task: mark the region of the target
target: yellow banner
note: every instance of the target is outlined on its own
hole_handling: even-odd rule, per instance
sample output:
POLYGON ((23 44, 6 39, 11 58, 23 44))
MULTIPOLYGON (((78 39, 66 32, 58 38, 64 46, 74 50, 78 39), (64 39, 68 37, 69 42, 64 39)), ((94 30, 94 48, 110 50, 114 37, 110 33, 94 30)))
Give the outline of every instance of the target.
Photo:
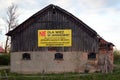
POLYGON ((65 47, 72 46, 72 33, 71 35, 72 31, 69 29, 65 30, 38 30, 38 47, 64 47, 67 46, 65 47))

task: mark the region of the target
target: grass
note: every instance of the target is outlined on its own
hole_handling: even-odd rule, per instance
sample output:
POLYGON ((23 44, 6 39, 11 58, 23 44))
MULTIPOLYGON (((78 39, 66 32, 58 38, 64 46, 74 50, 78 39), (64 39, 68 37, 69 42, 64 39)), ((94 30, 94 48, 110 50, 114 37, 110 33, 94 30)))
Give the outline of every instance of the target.
POLYGON ((14 80, 12 79, 19 80, 118 80, 120 76, 116 75, 112 75, 111 73, 111 75, 105 74, 96 74, 98 75, 94 74, 93 75, 89 74, 91 75, 79 76, 68 76, 70 77, 61 76, 57 75, 53 77, 39 77, 41 76, 35 77, 29 77, 25 76, 27 77, 22 76, 18 77, 10 77, 9 80, 14 80))
POLYGON ((114 64, 119 65, 120 65, 120 51, 116 50, 114 52, 114 64))
POLYGON ((91 73, 85 74, 73 73, 69 73, 55 74, 26 74, 28 75, 22 74, 10 73, 9 70, 3 70, 0 71, 1 75, 1 76, 5 76, 5 71, 7 72, 8 78, 10 80, 118 80, 120 77, 120 68, 119 67, 115 67, 114 71, 112 72, 114 73, 101 74, 103 73, 93 73, 89 74, 91 73))

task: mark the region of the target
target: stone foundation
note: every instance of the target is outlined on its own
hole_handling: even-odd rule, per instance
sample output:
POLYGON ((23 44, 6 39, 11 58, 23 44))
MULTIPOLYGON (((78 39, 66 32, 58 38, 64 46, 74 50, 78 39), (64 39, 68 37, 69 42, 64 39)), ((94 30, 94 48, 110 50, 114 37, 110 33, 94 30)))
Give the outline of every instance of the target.
POLYGON ((96 67, 97 62, 96 61, 98 60, 91 60, 91 64, 90 61, 89 59, 88 61, 87 53, 77 52, 59 52, 63 54, 63 59, 61 60, 56 60, 55 57, 55 53, 57 52, 13 52, 15 53, 11 53, 11 72, 20 73, 26 74, 41 73, 57 73, 72 72, 84 72, 86 68, 89 69, 90 72, 93 72, 97 70, 97 65, 96 67), (29 59, 31 60, 24 60, 22 57, 23 53, 29 53, 31 58, 29 59))

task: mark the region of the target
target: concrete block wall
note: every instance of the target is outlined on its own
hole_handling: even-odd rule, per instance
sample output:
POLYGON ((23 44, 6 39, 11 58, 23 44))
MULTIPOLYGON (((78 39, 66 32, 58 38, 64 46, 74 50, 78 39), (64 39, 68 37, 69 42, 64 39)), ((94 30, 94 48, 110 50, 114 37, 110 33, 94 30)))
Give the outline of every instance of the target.
MULTIPOLYGON (((35 73, 57 73, 72 72, 84 72, 86 67, 87 62, 88 64, 87 53, 79 52, 59 52, 63 54, 63 60, 55 60, 55 53, 57 52, 51 52, 47 51, 49 52, 17 52, 11 53, 11 72, 21 73, 25 74, 30 73, 28 74, 35 73), (29 60, 23 60, 22 57, 23 53, 29 53, 31 55, 31 59, 29 60)), ((93 69, 94 72, 97 69, 94 66, 94 65, 90 68, 93 69)))

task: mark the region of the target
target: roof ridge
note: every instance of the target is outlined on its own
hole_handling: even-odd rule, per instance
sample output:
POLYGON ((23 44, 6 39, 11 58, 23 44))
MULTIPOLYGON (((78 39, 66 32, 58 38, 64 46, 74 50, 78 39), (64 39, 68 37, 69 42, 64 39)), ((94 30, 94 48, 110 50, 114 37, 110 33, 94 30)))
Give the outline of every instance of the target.
POLYGON ((95 35, 98 35, 96 31, 91 28, 81 20, 76 17, 72 14, 66 10, 61 8, 62 7, 57 6, 53 4, 51 4, 42 9, 37 12, 27 19, 22 23, 16 27, 16 28, 11 31, 10 31, 5 35, 11 36, 11 35, 17 28, 18 30, 20 26, 24 24, 28 21, 34 17, 38 16, 38 15, 43 13, 43 12, 51 7, 55 8, 59 10, 67 15, 71 17, 75 20, 79 22, 77 23, 82 23, 80 24, 85 25, 83 26, 95 35))

